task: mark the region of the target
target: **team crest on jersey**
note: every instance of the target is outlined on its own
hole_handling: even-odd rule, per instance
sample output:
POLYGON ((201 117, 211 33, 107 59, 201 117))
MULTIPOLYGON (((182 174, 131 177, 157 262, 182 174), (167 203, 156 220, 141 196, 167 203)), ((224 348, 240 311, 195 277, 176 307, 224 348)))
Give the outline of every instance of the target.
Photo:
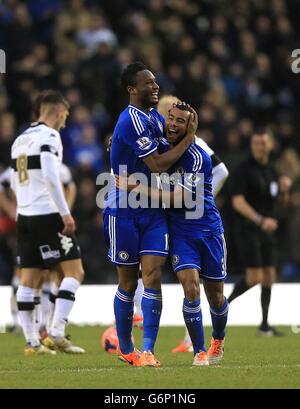
POLYGON ((176 172, 180 174, 180 175, 184 175, 185 171, 186 170, 182 167, 178 167, 176 170, 176 172))
POLYGON ((144 136, 137 139, 137 143, 138 143, 140 149, 144 150, 150 147, 148 146, 151 146, 152 140, 151 142, 150 138, 144 136))
POLYGON ((174 254, 172 257, 172 262, 173 266, 177 265, 178 264, 180 259, 178 255, 174 254))
POLYGON ((194 174, 190 174, 189 176, 188 174, 187 181, 188 185, 192 186, 193 187, 197 186, 197 185, 201 179, 200 177, 194 174))
POLYGON ((127 261, 129 257, 129 254, 125 251, 120 251, 118 254, 119 258, 123 261, 127 261))

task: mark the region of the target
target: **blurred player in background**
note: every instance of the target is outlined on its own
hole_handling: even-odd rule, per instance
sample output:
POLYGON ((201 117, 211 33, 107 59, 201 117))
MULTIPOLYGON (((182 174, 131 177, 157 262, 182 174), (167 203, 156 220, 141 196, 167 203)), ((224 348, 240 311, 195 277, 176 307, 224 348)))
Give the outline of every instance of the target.
MULTIPOLYGON (((63 276, 55 271, 51 271, 47 270, 44 274, 45 274, 45 279, 41 291, 41 319, 39 331, 40 333, 41 339, 45 339, 48 335, 52 324, 55 306, 55 302, 63 276)), ((76 197, 76 186, 72 178, 72 175, 69 169, 66 165, 62 163, 59 172, 60 179, 63 186, 65 198, 70 211, 72 210, 76 197)))
POLYGON ((272 285, 276 281, 275 256, 276 247, 275 234, 278 227, 278 221, 275 214, 275 206, 278 200, 285 201, 291 184, 290 179, 284 176, 279 178, 270 157, 274 143, 272 134, 266 129, 260 129, 251 136, 251 154, 245 161, 238 166, 234 172, 231 180, 232 204, 237 213, 235 229, 237 247, 246 271, 246 276, 236 284, 232 293, 227 300, 231 302, 256 284, 261 284, 261 296, 262 322, 257 333, 264 336, 270 336, 283 335, 271 327, 268 322, 268 316, 272 285))
POLYGON ((21 274, 20 283, 17 293, 17 300, 20 320, 27 344, 25 351, 25 355, 42 354, 56 354, 50 348, 69 353, 84 353, 83 349, 75 346, 65 336, 65 329, 75 298, 75 294, 83 279, 84 273, 80 256, 80 250, 74 235, 75 225, 63 193, 63 189, 59 176, 59 171, 62 159, 62 144, 58 131, 65 126, 65 122, 68 115, 69 107, 68 103, 59 92, 50 90, 43 92, 39 119, 21 134, 15 141, 11 149, 12 169, 12 188, 15 192, 17 201, 17 221, 18 251, 20 258, 21 274), (34 316, 34 298, 43 281, 43 269, 52 268, 64 276, 56 300, 53 321, 46 347, 40 344, 34 316))
MULTIPOLYGON (((42 287, 35 295, 35 309, 36 321, 39 326, 39 331, 42 340, 47 337, 52 321, 56 295, 57 295, 59 286, 63 277, 60 276, 56 273, 45 270, 42 277, 44 277, 42 287)), ((16 221, 16 206, 15 197, 10 194, 11 176, 11 169, 10 167, 0 174, 0 210, 3 210, 12 221, 16 221)), ((7 326, 6 331, 14 333, 18 333, 21 329, 18 316, 18 311, 16 299, 16 293, 19 285, 20 279, 19 257, 16 255, 16 264, 14 274, 11 285, 12 286, 11 305, 12 326, 7 326)), ((62 163, 59 170, 59 176, 64 188, 64 192, 68 206, 72 210, 76 196, 76 185, 72 179, 72 175, 68 167, 62 163)))
MULTIPOLYGON (((119 285, 114 302, 114 308, 121 355, 125 360, 135 366, 151 366, 156 367, 161 364, 154 356, 154 347, 158 332, 162 306, 161 285, 161 277, 163 265, 168 254, 168 229, 165 215, 162 209, 146 208, 132 208, 128 202, 126 208, 119 205, 127 198, 126 192, 122 192, 113 185, 109 193, 104 214, 104 228, 106 240, 109 247, 109 257, 116 266, 119 278, 119 285), (144 336, 141 354, 134 346, 131 339, 134 298, 134 293, 136 289, 140 263, 144 287, 142 301, 144 336)), ((117 175, 120 173, 119 165, 126 165, 128 174, 139 172, 146 176, 150 182, 151 172, 158 173, 167 170, 185 151, 192 141, 195 131, 194 127, 195 117, 191 124, 187 136, 171 151, 159 155, 158 150, 159 144, 168 144, 164 137, 164 118, 153 108, 158 102, 159 87, 153 74, 141 63, 137 62, 129 65, 123 70, 121 81, 124 88, 129 95, 129 106, 121 113, 113 133, 110 153, 112 172, 117 175)))
MULTIPOLYGON (((11 194, 10 183, 11 185, 11 169, 10 167, 3 171, 0 175, 0 210, 7 216, 7 221, 11 226, 15 225, 16 217, 16 203, 14 194, 11 194)), ((18 333, 21 329, 19 324, 18 315, 18 311, 16 301, 16 293, 18 286, 19 282, 19 278, 18 269, 15 269, 15 272, 11 282, 12 290, 10 304, 12 320, 12 325, 7 327, 6 330, 8 332, 18 333)))
MULTIPOLYGON (((203 139, 195 135, 195 143, 201 147, 211 158, 212 162, 212 188, 213 196, 216 197, 219 192, 222 188, 229 174, 227 167, 225 165, 214 152, 206 143, 203 139)), ((167 119, 169 111, 173 105, 180 101, 176 96, 170 95, 164 95, 159 101, 157 108, 158 112, 160 113, 167 119)), ((135 320, 136 326, 142 325, 142 312, 140 306, 141 302, 141 298, 143 291, 143 286, 142 281, 143 280, 139 279, 138 286, 135 295, 135 320)), ((184 339, 180 341, 179 345, 172 350, 172 352, 192 352, 193 350, 192 343, 189 334, 188 330, 186 327, 184 339)))

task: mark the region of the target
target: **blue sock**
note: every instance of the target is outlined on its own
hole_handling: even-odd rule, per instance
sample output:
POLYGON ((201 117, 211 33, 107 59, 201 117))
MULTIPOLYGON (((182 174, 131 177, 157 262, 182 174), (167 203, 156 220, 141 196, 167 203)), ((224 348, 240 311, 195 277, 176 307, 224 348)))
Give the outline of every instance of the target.
POLYGON ((118 287, 118 289, 114 299, 114 309, 116 324, 117 333, 119 341, 120 349, 122 353, 127 354, 133 352, 134 348, 132 341, 132 322, 134 306, 133 297, 134 299, 134 293, 129 293, 125 291, 118 287))
POLYGON ((161 291, 154 289, 144 288, 144 291, 141 304, 143 313, 144 338, 142 352, 149 351, 154 352, 154 344, 155 344, 159 328, 159 324, 161 315, 162 305, 162 298, 161 291))
POLYGON ((227 300, 224 296, 224 303, 222 307, 220 308, 214 308, 210 307, 210 311, 212 320, 213 331, 212 332, 212 338, 220 340, 224 339, 225 335, 225 331, 227 320, 228 313, 228 309, 229 305, 227 300))
POLYGON ((190 336, 193 345, 194 351, 194 355, 200 351, 206 351, 204 337, 204 333, 200 300, 192 301, 187 300, 189 299, 184 298, 183 305, 183 312, 184 320, 190 336))

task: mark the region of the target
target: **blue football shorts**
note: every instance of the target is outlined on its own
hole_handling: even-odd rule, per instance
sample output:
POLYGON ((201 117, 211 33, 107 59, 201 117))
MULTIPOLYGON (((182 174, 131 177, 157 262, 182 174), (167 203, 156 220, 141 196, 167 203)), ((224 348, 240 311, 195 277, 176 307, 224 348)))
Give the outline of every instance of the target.
POLYGON ((114 216, 104 213, 103 220, 104 232, 106 243, 109 248, 108 256, 113 264, 122 265, 132 265, 139 264, 141 255, 153 255, 167 257, 169 248, 168 235, 168 228, 166 219, 163 214, 153 215, 131 218, 114 216))
POLYGON ((175 234, 170 234, 170 253, 174 272, 177 272, 181 270, 194 268, 198 270, 201 278, 209 280, 223 281, 227 275, 226 268, 226 259, 227 255, 225 238, 223 234, 219 234, 200 238, 196 238, 175 234))

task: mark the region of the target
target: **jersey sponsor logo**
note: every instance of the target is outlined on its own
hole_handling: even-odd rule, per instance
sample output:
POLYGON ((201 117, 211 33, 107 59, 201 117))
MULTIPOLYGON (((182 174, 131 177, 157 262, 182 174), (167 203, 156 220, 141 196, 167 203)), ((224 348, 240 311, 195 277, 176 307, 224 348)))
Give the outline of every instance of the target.
POLYGON ((60 233, 58 233, 58 235, 60 238, 61 245, 64 251, 65 255, 67 255, 70 251, 74 244, 71 237, 69 237, 60 233))
POLYGON ((173 266, 177 265, 179 263, 180 257, 178 255, 174 254, 172 257, 172 262, 173 266))
POLYGON ((129 254, 125 251, 119 251, 118 255, 121 260, 123 261, 127 261, 129 258, 129 254))
POLYGON ((149 148, 151 146, 152 142, 150 139, 150 138, 143 136, 145 137, 139 137, 141 138, 137 139, 137 144, 138 144, 140 149, 144 150, 149 148))
POLYGON ((60 258, 60 251, 58 250, 51 250, 50 246, 48 245, 42 245, 44 246, 40 246, 40 252, 43 260, 49 259, 52 258, 60 258))

